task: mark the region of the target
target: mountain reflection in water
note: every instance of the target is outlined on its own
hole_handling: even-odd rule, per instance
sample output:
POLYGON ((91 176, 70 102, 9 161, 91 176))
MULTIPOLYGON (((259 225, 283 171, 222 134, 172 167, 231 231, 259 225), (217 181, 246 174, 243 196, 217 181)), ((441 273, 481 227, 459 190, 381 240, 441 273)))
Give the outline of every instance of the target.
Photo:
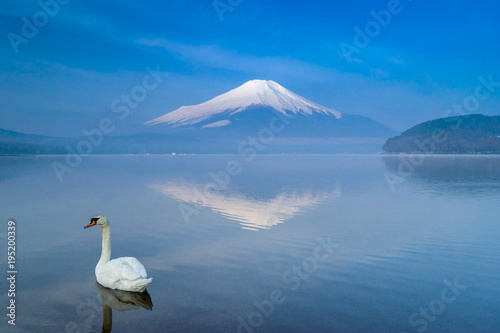
POLYGON ((204 185, 193 183, 175 181, 177 182, 169 182, 152 184, 151 188, 155 189, 168 196, 186 204, 197 205, 211 209, 215 212, 229 219, 240 222, 242 228, 250 230, 266 229, 290 219, 298 214, 303 213, 307 209, 319 203, 328 199, 339 197, 341 193, 340 186, 336 185, 332 190, 328 191, 323 190, 318 192, 313 192, 309 190, 302 190, 296 189, 292 191, 288 191, 280 192, 270 199, 254 198, 241 193, 226 192, 220 191, 204 191, 204 185))

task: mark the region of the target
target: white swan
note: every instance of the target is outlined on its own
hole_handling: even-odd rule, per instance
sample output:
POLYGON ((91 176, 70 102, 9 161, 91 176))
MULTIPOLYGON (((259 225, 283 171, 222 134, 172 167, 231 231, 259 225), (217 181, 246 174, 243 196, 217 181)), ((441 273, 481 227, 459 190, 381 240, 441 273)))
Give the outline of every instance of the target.
POLYGON ((102 235, 102 250, 101 257, 95 268, 95 273, 97 281, 103 286, 112 289, 116 289, 134 292, 142 292, 152 283, 152 278, 147 279, 147 274, 143 265, 135 257, 122 257, 110 260, 111 253, 110 232, 109 223, 106 217, 102 215, 97 215, 91 219, 91 222, 83 228, 91 227, 95 225, 101 225, 102 235))

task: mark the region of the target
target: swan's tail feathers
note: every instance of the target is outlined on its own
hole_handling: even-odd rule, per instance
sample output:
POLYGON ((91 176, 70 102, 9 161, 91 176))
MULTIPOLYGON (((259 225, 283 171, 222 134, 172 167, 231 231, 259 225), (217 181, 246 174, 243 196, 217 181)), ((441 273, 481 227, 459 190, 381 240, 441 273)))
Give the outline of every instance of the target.
POLYGON ((151 278, 147 278, 149 279, 139 279, 134 282, 131 286, 130 291, 138 292, 142 292, 151 284, 153 279, 151 278))

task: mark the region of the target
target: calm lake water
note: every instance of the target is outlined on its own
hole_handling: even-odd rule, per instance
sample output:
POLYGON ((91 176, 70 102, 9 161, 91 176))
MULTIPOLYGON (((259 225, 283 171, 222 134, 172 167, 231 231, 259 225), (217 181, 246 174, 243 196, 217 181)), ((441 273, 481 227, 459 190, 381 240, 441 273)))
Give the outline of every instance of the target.
POLYGON ((314 156, 261 155, 250 161, 235 155, 197 156, 86 156, 78 167, 58 180, 51 165, 55 160, 64 164, 64 157, 0 157, 0 179, 2 198, 0 202, 1 266, 7 276, 6 236, 8 219, 16 219, 17 234, 16 327, 7 324, 8 286, 5 278, 0 284, 1 303, 4 313, 0 328, 1 332, 101 332, 103 323, 114 332, 500 332, 500 156, 426 156, 414 157, 350 155, 314 156), (129 297, 112 294, 96 285, 94 271, 101 249, 101 232, 98 227, 82 229, 96 213, 107 215, 111 225, 112 257, 133 256, 140 260, 154 279, 148 291, 154 309, 134 308, 117 300, 129 297))

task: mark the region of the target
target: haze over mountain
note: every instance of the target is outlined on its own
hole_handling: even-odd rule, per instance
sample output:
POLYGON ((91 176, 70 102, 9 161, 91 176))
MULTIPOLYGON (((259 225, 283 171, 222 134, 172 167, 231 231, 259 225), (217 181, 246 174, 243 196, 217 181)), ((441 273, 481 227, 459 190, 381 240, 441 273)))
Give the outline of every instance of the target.
POLYGON ((292 138, 349 138, 360 137, 387 138, 397 132, 369 118, 356 115, 345 114, 333 109, 320 105, 294 93, 275 82, 270 80, 251 80, 232 90, 201 104, 181 107, 145 123, 153 128, 161 127, 179 132, 183 130, 190 130, 193 135, 205 135, 209 133, 213 139, 240 137, 258 133, 263 128, 283 125, 283 134, 279 129, 280 137, 292 138))
POLYGON ((308 100, 294 93, 273 81, 261 80, 253 80, 201 104, 181 107, 145 123, 132 135, 105 135, 97 129, 82 131, 83 137, 70 139, 46 138, 11 132, 7 132, 10 139, 1 141, 0 151, 5 154, 14 153, 95 153, 188 153, 242 153, 257 150, 267 153, 297 153, 378 152, 386 138, 398 134, 393 130, 367 117, 343 113, 308 100))

